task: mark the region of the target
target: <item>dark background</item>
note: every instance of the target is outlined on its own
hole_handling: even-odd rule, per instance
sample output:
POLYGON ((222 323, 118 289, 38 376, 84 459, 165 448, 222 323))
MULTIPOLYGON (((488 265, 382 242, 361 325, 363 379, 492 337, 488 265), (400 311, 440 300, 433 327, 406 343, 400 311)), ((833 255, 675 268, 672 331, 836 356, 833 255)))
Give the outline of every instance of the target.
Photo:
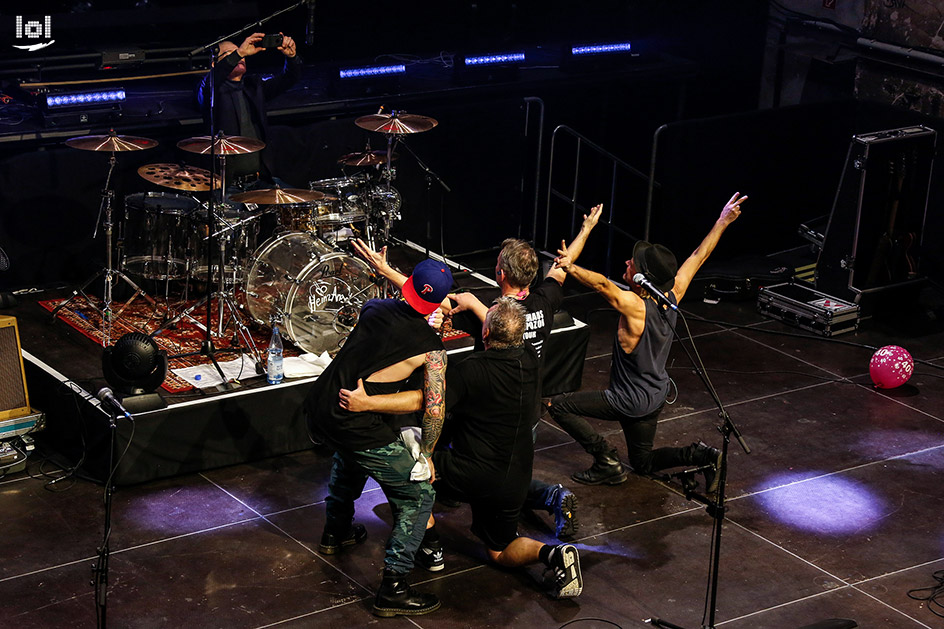
MULTIPOLYGON (((314 45, 304 45, 307 10, 301 6, 263 26, 265 32, 283 31, 295 37, 306 66, 301 83, 270 104, 271 144, 281 177, 296 187, 343 175, 335 160, 347 152, 385 147, 385 138, 354 126, 354 117, 376 112, 379 105, 437 118, 436 129, 404 138, 417 156, 452 189, 448 192, 426 178, 416 159, 401 149, 395 184, 405 203, 396 235, 453 255, 494 247, 506 236, 521 236, 552 247, 571 234, 572 208, 547 190, 572 191, 573 150, 555 129, 564 124, 647 176, 653 163, 653 134, 661 125, 648 236, 671 246, 681 258, 695 247, 733 191, 751 195, 743 217, 718 248, 717 259, 775 252, 804 244, 796 232, 800 222, 829 212, 852 134, 919 123, 937 126, 939 119, 857 98, 846 72, 828 76, 828 97, 760 109, 765 55, 770 56, 769 6, 760 2, 397 2, 319 2, 315 8, 314 45), (528 64, 515 74, 456 78, 440 61, 456 53, 528 50, 528 64), (636 57, 569 66, 559 52, 571 44, 632 40, 636 57), (408 75, 398 80, 342 84, 333 79, 339 67, 397 60, 408 63, 408 75), (551 174, 551 143, 557 146, 551 174)), ((13 264, 0 278, 0 289, 80 282, 104 261, 103 238, 92 239, 109 155, 64 147, 68 137, 116 131, 158 139, 158 149, 121 153, 114 183, 117 206, 127 194, 158 189, 136 175, 138 165, 182 161, 201 166, 200 160, 175 148, 178 140, 206 133, 191 93, 207 60, 187 53, 285 6, 264 2, 64 2, 30 10, 52 12, 55 45, 31 54, 3 45, 0 63, 1 90, 13 98, 0 115, 0 242, 13 264), (27 85, 48 81, 86 81, 121 76, 129 97, 118 122, 49 129, 37 120, 27 85), (146 49, 148 64, 101 70, 101 50, 146 49), (192 72, 175 77, 139 78, 172 72, 192 72)), ((579 209, 614 197, 611 220, 626 233, 614 239, 614 260, 621 263, 635 239, 644 236, 649 188, 645 178, 621 175, 614 185, 608 165, 586 151, 575 201, 579 209)), ((250 59, 250 71, 268 72, 279 67, 280 55, 267 51, 250 59)), ((939 242, 928 238, 922 263, 937 274, 939 242)), ((940 233, 940 218, 932 211, 925 235, 940 233)), ((12 34, 12 15, 3 15, 0 30, 12 34)))

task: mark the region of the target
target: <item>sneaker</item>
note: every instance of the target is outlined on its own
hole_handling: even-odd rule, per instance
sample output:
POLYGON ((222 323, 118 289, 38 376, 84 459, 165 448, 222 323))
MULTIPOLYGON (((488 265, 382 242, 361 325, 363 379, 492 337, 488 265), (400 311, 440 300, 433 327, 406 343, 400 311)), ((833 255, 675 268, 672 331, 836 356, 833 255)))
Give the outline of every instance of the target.
POLYGON ((363 524, 353 523, 347 535, 336 535, 327 531, 323 533, 319 547, 320 553, 327 555, 339 553, 347 547, 353 546, 361 543, 366 539, 367 535, 366 529, 363 524))
POLYGON ((558 539, 570 539, 574 537, 579 527, 577 519, 577 497, 571 492, 559 484, 552 488, 545 504, 549 512, 555 516, 555 532, 558 539))
POLYGON ((582 575, 579 560, 579 555, 576 547, 570 544, 563 544, 555 547, 552 553, 552 565, 545 572, 545 578, 549 583, 551 596, 558 599, 576 597, 582 592, 582 575))
POLYGON ((415 564, 429 571, 434 572, 440 571, 444 569, 444 557, 441 543, 437 543, 428 545, 424 545, 419 548, 414 559, 415 564))

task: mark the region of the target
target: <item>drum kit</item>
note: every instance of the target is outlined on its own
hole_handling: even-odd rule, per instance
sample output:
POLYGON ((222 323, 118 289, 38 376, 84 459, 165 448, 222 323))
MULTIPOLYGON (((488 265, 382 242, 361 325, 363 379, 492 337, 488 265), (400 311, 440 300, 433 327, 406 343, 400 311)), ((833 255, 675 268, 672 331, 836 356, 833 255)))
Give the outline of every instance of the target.
POLYGON ((400 219, 401 195, 392 185, 396 155, 393 148, 402 135, 427 131, 438 125, 434 118, 395 112, 357 117, 356 126, 387 136, 387 149, 345 154, 337 160, 346 176, 309 182, 309 189, 272 187, 214 196, 215 204, 198 199, 198 193, 227 191, 226 157, 260 152, 266 145, 258 139, 225 135, 193 137, 177 142, 178 149, 193 154, 214 154, 219 161, 219 174, 180 163, 152 163, 136 169, 141 179, 173 191, 137 192, 124 197, 117 226, 114 220, 114 192, 110 188, 117 153, 150 149, 159 143, 153 139, 115 134, 71 138, 64 143, 75 149, 110 153, 109 168, 94 236, 101 221, 106 235, 106 265, 53 311, 53 315, 79 296, 101 312, 103 325, 103 346, 111 343, 111 326, 131 301, 142 295, 157 314, 162 304, 140 287, 148 281, 163 292, 162 332, 186 316, 210 334, 223 335, 231 321, 244 346, 261 362, 261 356, 241 318, 264 327, 280 319, 284 336, 307 353, 337 352, 356 323, 363 302, 381 295, 381 285, 367 264, 352 255, 349 242, 360 237, 376 250, 389 240, 391 227, 400 219), (202 325, 189 315, 209 298, 219 300, 217 325, 202 325), (116 312, 112 310, 112 289, 116 279, 126 282, 135 294, 116 312), (87 298, 86 287, 103 275, 105 279, 104 299, 98 304, 87 298), (276 226, 267 240, 259 244, 261 217, 273 215, 276 226), (191 284, 204 286, 208 297, 192 305, 187 297, 191 284), (347 168, 361 169, 348 176, 347 168), (117 244, 112 240, 117 227, 117 244), (175 313, 174 304, 184 310, 175 313))

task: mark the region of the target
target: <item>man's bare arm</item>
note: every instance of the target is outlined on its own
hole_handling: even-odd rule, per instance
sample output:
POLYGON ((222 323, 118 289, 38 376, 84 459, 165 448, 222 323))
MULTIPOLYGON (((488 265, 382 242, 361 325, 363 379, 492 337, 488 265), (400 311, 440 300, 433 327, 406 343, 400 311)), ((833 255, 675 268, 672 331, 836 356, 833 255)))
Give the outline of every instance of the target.
POLYGON ((418 411, 423 408, 423 393, 418 390, 404 391, 390 394, 370 395, 365 391, 363 379, 358 379, 357 387, 353 390, 341 388, 339 392, 339 404, 343 409, 353 412, 373 412, 389 414, 404 414, 418 411))
POLYGON ((432 456, 433 450, 440 434, 445 414, 445 374, 447 362, 447 356, 445 350, 438 350, 426 353, 424 391, 425 405, 422 423, 422 434, 421 453, 428 458, 432 456))
POLYGON ((739 192, 735 192, 723 208, 719 217, 707 235, 696 249, 682 265, 677 272, 673 290, 677 301, 681 301, 687 290, 694 276, 713 251, 727 227, 740 216, 740 204, 748 199, 746 195, 741 197, 739 192))
MULTIPOLYGON (((580 229, 577 235, 571 243, 567 246, 563 240, 561 244, 561 249, 566 251, 571 263, 576 262, 582 251, 589 235, 597 223, 602 213, 603 207, 602 203, 592 207, 589 215, 584 215, 584 219, 580 229)), ((550 277, 562 284, 566 276, 566 272, 562 269, 555 265, 546 275, 550 277)))

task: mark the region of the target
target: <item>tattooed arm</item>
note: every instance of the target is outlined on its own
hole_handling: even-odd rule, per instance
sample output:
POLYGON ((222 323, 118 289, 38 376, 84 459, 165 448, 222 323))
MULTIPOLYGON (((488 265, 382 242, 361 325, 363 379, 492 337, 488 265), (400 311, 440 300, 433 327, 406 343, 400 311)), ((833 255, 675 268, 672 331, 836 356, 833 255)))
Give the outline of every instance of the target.
POLYGON ((432 455, 434 447, 439 437, 445 415, 445 376, 447 357, 445 350, 439 350, 426 353, 424 391, 425 405, 422 423, 422 434, 421 453, 429 459, 432 455))

